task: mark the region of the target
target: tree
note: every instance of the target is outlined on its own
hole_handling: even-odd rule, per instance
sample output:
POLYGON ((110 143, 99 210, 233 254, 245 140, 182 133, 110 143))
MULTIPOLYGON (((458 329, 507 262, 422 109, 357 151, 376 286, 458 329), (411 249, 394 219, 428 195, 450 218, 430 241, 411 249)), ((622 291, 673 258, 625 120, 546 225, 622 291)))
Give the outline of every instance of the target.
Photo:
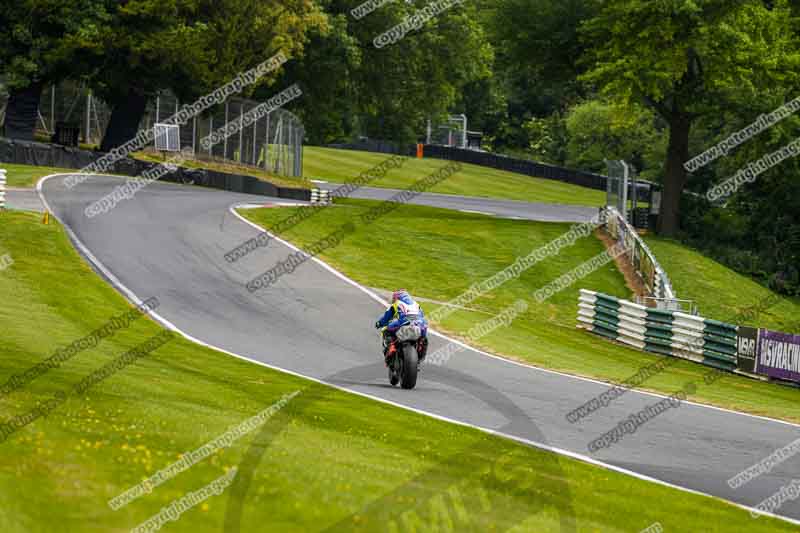
POLYGON ((659 181, 661 177, 663 160, 665 153, 665 137, 657 127, 657 118, 651 110, 636 104, 626 106, 597 99, 592 99, 572 107, 566 116, 566 127, 568 135, 567 158, 566 165, 602 173, 606 172, 605 160, 625 159, 636 167, 640 178, 659 181))
POLYGON ((522 148, 526 150, 532 145, 534 154, 544 151, 544 155, 538 155, 557 163, 557 147, 542 148, 548 136, 554 140, 558 138, 558 117, 552 119, 546 118, 554 114, 563 115, 568 108, 589 95, 586 88, 577 77, 587 69, 580 61, 587 47, 580 37, 581 24, 599 12, 599 2, 594 0, 495 0, 487 2, 485 19, 497 57, 494 67, 495 77, 502 85, 507 105, 506 119, 494 133, 497 138, 496 146, 507 149, 522 148))
POLYGON ((416 142, 424 132, 426 119, 439 117, 453 111, 463 90, 468 84, 491 76, 490 66, 492 50, 478 21, 476 9, 468 5, 454 6, 430 20, 422 27, 409 33, 399 42, 380 48, 374 46, 375 38, 399 24, 420 8, 409 2, 393 2, 381 7, 367 16, 356 21, 349 11, 364 0, 330 0, 321 2, 330 20, 331 31, 324 35, 314 35, 307 46, 305 58, 285 68, 283 81, 299 81, 310 96, 298 102, 299 113, 308 121, 310 138, 317 142, 325 142, 347 136, 365 135, 377 139, 405 142, 416 142))
MULTIPOLYGON (((239 73, 254 67, 281 50, 289 57, 301 53, 308 29, 324 22, 317 8, 310 0, 130 0, 124 3, 108 1, 115 6, 110 20, 94 42, 86 43, 85 52, 92 52, 94 60, 89 82, 113 110, 100 150, 107 151, 126 142, 135 136, 149 100, 165 89, 172 90, 181 101, 188 102, 228 82, 239 73)), ((276 73, 270 73, 260 82, 267 83, 275 79, 276 73)))
POLYGON ((32 140, 38 114, 39 103, 44 85, 60 80, 76 70, 80 70, 81 55, 77 53, 78 43, 96 37, 98 30, 107 19, 107 14, 102 0, 18 0, 14 6, 6 5, 0 12, 0 71, 4 74, 9 96, 4 127, 8 137, 32 140))
POLYGON ((627 102, 642 102, 654 109, 668 124, 669 138, 665 165, 664 190, 658 228, 663 235, 675 235, 678 230, 681 195, 688 178, 684 164, 689 158, 689 140, 693 123, 700 118, 719 113, 744 96, 754 97, 762 90, 787 89, 796 83, 798 59, 794 22, 786 0, 776 0, 769 5, 757 0, 664 0, 656 2, 643 0, 608 0, 600 12, 584 25, 583 34, 588 47, 587 60, 590 70, 582 79, 597 84, 606 93, 627 102))
MULTIPOLYGON (((362 62, 362 53, 358 40, 348 32, 348 17, 344 14, 329 14, 326 26, 310 32, 303 57, 286 64, 280 77, 280 85, 298 83, 303 87, 304 97, 296 103, 295 109, 307 132, 307 142, 320 145, 341 141, 349 137, 354 128, 354 117, 358 114, 355 90, 354 77, 362 62)), ((267 90, 263 88, 257 94, 266 98, 267 90)))

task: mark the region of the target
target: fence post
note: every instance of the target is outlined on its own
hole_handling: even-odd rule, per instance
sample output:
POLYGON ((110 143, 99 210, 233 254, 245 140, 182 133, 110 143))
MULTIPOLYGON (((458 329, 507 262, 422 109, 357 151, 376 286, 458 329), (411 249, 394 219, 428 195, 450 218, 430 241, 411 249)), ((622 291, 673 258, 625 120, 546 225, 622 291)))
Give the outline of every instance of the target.
MULTIPOLYGON (((213 119, 213 115, 211 115, 209 121, 209 138, 214 131, 213 126, 214 122, 213 119)), ((210 158, 212 155, 212 150, 213 148, 211 142, 209 142, 208 147, 208 154, 210 158)))
POLYGON ((90 89, 87 93, 86 105, 86 109, 85 138, 85 143, 90 144, 91 112, 91 107, 92 93, 90 89))
POLYGON ((265 154, 265 170, 269 171, 270 167, 269 165, 270 149, 270 124, 271 112, 268 112, 267 117, 266 135, 265 154))
POLYGON ((6 169, 0 169, 0 210, 4 210, 6 207, 5 201, 6 189, 6 169))
POLYGON ((223 127, 223 132, 224 140, 223 149, 224 153, 223 158, 228 160, 228 140, 227 129, 229 117, 229 104, 227 100, 225 102, 225 123, 223 127))
POLYGON ((51 132, 55 133, 55 116, 56 94, 56 87, 55 82, 51 87, 51 97, 50 128, 51 132))
POLYGON ((256 152, 257 148, 257 129, 258 119, 255 119, 253 126, 253 136, 252 161, 252 165, 257 166, 256 152))
POLYGON ((244 119, 243 121, 244 113, 244 104, 243 101, 240 105, 239 135, 239 140, 238 157, 237 159, 239 163, 242 163, 244 158, 243 149, 243 141, 244 119))

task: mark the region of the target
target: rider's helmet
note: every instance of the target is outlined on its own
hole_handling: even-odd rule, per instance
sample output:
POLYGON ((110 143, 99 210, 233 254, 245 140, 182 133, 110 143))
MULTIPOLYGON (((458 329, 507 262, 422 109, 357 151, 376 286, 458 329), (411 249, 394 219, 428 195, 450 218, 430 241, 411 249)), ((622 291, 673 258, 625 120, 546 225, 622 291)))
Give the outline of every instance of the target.
POLYGON ((399 289, 395 291, 394 291, 392 295, 392 303, 394 303, 405 296, 408 296, 408 292, 404 289, 399 289))

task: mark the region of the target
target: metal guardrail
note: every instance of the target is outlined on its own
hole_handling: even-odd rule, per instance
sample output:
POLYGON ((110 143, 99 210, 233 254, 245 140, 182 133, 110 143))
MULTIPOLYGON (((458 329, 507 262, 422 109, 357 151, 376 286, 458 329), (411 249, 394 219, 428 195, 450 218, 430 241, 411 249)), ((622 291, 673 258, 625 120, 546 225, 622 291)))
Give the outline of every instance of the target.
POLYGON ((645 284, 650 296, 659 300, 677 300, 669 278, 649 248, 636 231, 615 207, 606 207, 604 218, 607 230, 616 241, 624 244, 629 251, 626 255, 645 284))

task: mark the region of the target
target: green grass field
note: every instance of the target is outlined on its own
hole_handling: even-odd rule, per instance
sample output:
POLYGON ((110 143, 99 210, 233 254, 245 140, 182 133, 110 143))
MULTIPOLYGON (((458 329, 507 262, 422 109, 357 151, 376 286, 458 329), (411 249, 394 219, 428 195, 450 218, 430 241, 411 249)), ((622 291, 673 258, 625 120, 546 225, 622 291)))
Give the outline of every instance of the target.
MULTIPOLYGON (((243 501, 241 531, 311 532, 336 524, 357 531, 407 531, 414 523, 423 530, 474 531, 558 531, 562 521, 574 517, 577 532, 631 532, 660 521, 666 531, 689 531, 702 522, 704 531, 733 532, 747 522, 748 532, 791 531, 790 525, 773 519, 751 520, 746 512, 721 501, 669 489, 333 389, 230 357, 177 338, 80 394, 69 394, 70 388, 129 349, 162 331, 155 323, 143 318, 0 399, 3 423, 34 408, 60 391, 68 393, 64 404, 0 441, 0 532, 128 531, 187 493, 199 490, 238 464, 237 481, 224 492, 187 511, 167 531, 222 531, 226 510, 243 501), (117 511, 110 510, 108 500, 296 390, 301 393, 257 431, 218 452, 117 511)), ((10 254, 15 263, 0 273, 0 341, 3 347, 0 385, 131 307, 81 260, 58 224, 42 225, 35 214, 0 211, 0 255, 10 254)), ((612 286, 617 276, 608 271, 599 276, 612 286)), ((461 227, 471 219, 452 222, 461 227)))
MULTIPOLYGON (((606 193, 549 179, 539 178, 463 163, 463 170, 456 175, 432 188, 430 192, 480 197, 560 204, 595 206, 604 205, 606 193)), ((377 165, 390 156, 383 154, 315 147, 304 148, 304 174, 306 178, 341 183, 352 181, 362 172, 377 165)), ((393 170, 383 178, 374 182, 370 186, 402 189, 431 174, 446 164, 444 160, 410 158, 402 168, 393 170)))
MULTIPOLYGON (((569 225, 507 220, 418 206, 407 205, 348 236, 341 244, 320 254, 323 259, 364 285, 387 290, 403 286, 417 296, 442 302, 450 301, 474 284, 489 277, 569 230, 569 225), (394 267, 393 250, 419 250, 418 260, 404 261, 402 270, 394 267)), ((577 300, 580 287, 628 298, 631 294, 615 265, 609 264, 539 305, 532 298, 533 292, 604 250, 602 243, 593 236, 579 240, 556 256, 540 262, 519 276, 470 304, 474 311, 456 311, 436 327, 462 339, 468 329, 499 313, 519 298, 529 300, 530 308, 507 328, 501 328, 471 343, 492 352, 543 367, 617 383, 636 373, 639 368, 662 357, 627 348, 582 331, 576 331, 577 300)), ((719 265, 708 264, 695 254, 684 250, 685 262, 694 264, 697 269, 680 276, 678 267, 673 268, 678 294, 697 295, 700 308, 710 311, 706 316, 725 319, 728 311, 738 311, 757 304, 769 292, 719 265), (718 277, 728 280, 717 289, 729 293, 723 300, 716 292, 704 292, 707 284, 718 277)), ((709 386, 700 387, 692 400, 747 412, 800 422, 800 391, 731 375, 709 386)), ((284 236, 304 247, 376 204, 372 202, 346 200, 289 230, 284 236)), ((708 368, 686 361, 677 361, 672 367, 646 382, 642 388, 671 395, 688 382, 702 379, 708 368)), ((767 324, 783 324, 800 315, 800 302, 787 300, 772 309, 765 319, 767 324)), ((293 209, 244 210, 243 215, 267 228, 290 214, 293 209)), ((659 258, 666 252, 656 243, 655 253, 659 258)), ((425 305, 429 314, 435 305, 425 305)))
POLYGON ((26 188, 34 187, 39 179, 50 174, 75 172, 70 170, 56 168, 25 165, 9 164, 0 162, 0 168, 7 170, 7 187, 26 188))

